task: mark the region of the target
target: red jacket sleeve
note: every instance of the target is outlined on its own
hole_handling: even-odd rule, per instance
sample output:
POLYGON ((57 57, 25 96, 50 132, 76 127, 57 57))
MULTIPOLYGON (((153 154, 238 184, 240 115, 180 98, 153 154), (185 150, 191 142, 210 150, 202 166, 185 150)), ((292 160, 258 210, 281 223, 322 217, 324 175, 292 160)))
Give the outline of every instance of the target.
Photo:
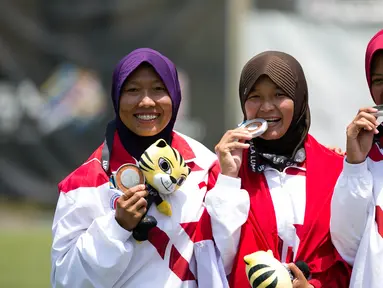
POLYGON ((217 159, 213 164, 211 168, 209 169, 208 176, 207 191, 211 190, 214 187, 217 180, 218 176, 220 172, 220 167, 219 162, 217 159))

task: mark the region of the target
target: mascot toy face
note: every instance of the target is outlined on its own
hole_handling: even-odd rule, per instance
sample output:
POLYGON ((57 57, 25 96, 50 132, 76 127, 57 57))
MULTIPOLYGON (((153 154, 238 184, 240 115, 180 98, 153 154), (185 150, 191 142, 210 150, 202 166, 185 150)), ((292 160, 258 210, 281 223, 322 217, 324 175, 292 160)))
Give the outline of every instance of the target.
POLYGON ((274 258, 273 254, 271 250, 267 251, 258 251, 244 257, 244 260, 246 264, 246 273, 249 281, 252 288, 292 288, 292 284, 291 280, 290 275, 285 267, 281 262, 274 258))
POLYGON ((178 151, 167 144, 163 139, 159 139, 146 150, 142 155, 139 161, 139 167, 145 176, 146 182, 154 188, 162 195, 170 194, 179 189, 182 184, 183 184, 190 173, 190 169, 186 164, 183 158, 178 151))

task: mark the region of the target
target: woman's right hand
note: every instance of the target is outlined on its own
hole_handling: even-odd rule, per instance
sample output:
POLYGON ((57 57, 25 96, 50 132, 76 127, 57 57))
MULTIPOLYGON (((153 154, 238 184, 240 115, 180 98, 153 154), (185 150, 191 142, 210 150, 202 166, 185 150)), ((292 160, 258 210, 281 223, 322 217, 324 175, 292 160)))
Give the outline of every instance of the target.
POLYGON ((116 205, 115 218, 119 225, 125 229, 131 231, 135 228, 146 212, 147 208, 147 202, 145 198, 148 194, 148 190, 145 190, 145 185, 141 184, 129 189, 118 198, 116 205))
POLYGON ((243 149, 249 148, 249 144, 243 142, 253 139, 251 133, 244 128, 238 128, 236 129, 227 131, 224 135, 220 141, 215 147, 215 151, 218 157, 220 164, 222 174, 227 176, 234 177, 234 178, 238 177, 239 170, 242 162, 242 153, 243 149))
POLYGON ((377 129, 378 124, 376 117, 372 113, 377 112, 377 109, 370 107, 366 108, 363 108, 359 110, 357 115, 352 122, 347 128, 347 138, 346 153, 347 151, 346 161, 351 164, 355 164, 362 163, 366 159, 369 152, 372 146, 373 138, 374 134, 379 133, 377 129))

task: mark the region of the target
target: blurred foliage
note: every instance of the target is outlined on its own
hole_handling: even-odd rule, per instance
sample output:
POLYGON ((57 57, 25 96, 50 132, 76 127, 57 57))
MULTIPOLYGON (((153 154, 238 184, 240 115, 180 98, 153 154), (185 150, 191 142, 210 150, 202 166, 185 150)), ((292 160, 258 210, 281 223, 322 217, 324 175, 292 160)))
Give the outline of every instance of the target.
POLYGON ((41 209, 41 207, 15 202, 6 201, 0 198, 0 288, 41 288, 50 287, 50 264, 51 234, 51 226, 53 211, 49 210, 41 209))

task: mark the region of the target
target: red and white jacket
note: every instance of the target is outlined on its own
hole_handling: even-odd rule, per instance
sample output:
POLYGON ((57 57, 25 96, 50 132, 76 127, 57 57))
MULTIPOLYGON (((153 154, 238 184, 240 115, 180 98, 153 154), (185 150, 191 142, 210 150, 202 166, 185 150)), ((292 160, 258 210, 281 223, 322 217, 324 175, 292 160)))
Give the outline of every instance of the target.
MULTIPOLYGON (((151 230, 149 240, 139 243, 134 240, 131 233, 119 226, 115 219, 114 203, 117 193, 109 187, 109 178, 100 164, 102 145, 93 153, 89 160, 64 179, 59 185, 60 194, 53 223, 52 266, 51 282, 53 287, 196 287, 228 287, 225 273, 219 253, 214 244, 210 219, 205 207, 204 198, 207 190, 215 184, 219 168, 216 164, 216 156, 200 143, 179 133, 174 132, 172 146, 179 151, 192 171, 181 189, 165 198, 171 204, 173 213, 171 217, 160 214, 153 204, 148 213, 158 220, 158 226, 151 230)), ((137 163, 124 149, 116 132, 110 163, 111 171, 116 171, 123 163, 137 163)), ((238 227, 237 220, 232 225, 228 224, 229 229, 214 229, 218 239, 228 239, 233 236, 231 226, 238 227)), ((236 253, 233 247, 230 253, 236 253)))
MULTIPOLYGON (((220 251, 225 265, 226 274, 230 274, 237 251, 241 232, 241 226, 247 219, 250 207, 249 193, 245 189, 241 189, 242 180, 239 178, 234 178, 219 174, 215 187, 210 190, 206 197, 207 207, 209 213, 211 217, 213 232, 217 231, 215 240, 220 251), (240 206, 236 205, 237 201, 233 201, 234 198, 247 199, 246 201, 242 200, 240 206), (219 235, 224 236, 229 235, 228 239, 218 239, 219 235), (226 227, 228 223, 234 223, 234 220, 237 224, 237 228, 233 225, 226 227), (226 234, 220 233, 224 229, 228 230, 226 234), (221 209, 223 205, 226 209, 221 209), (225 244, 225 248, 220 246, 225 244), (220 197, 219 201, 216 200, 220 197)), ((306 199, 305 190, 305 167, 289 167, 280 172, 272 167, 266 167, 264 174, 269 188, 274 208, 280 242, 281 262, 290 262, 295 260, 296 252, 299 246, 299 239, 294 224, 302 225, 304 220, 306 199)))
POLYGON ((350 164, 344 161, 344 167, 336 185, 332 201, 331 233, 333 242, 339 252, 342 256, 353 268, 350 286, 352 288, 377 288, 383 286, 383 171, 383 151, 378 144, 374 144, 367 159, 363 163, 357 164, 350 164))
POLYGON ((227 274, 231 273, 230 278, 230 287, 236 287, 241 288, 250 287, 245 270, 244 256, 260 250, 272 250, 276 258, 282 262, 293 262, 301 260, 305 261, 311 270, 312 278, 309 282, 316 288, 324 287, 341 288, 348 286, 350 274, 350 267, 340 256, 333 245, 330 238, 330 207, 333 188, 340 173, 343 159, 321 145, 309 134, 305 142, 306 158, 305 165, 301 167, 288 167, 281 172, 268 166, 263 173, 253 173, 247 167, 247 150, 244 151, 242 167, 238 178, 229 177, 219 174, 215 187, 207 193, 206 200, 209 213, 211 217, 214 238, 221 253, 227 274), (221 195, 221 200, 217 201, 218 196, 210 198, 214 195, 221 195))

